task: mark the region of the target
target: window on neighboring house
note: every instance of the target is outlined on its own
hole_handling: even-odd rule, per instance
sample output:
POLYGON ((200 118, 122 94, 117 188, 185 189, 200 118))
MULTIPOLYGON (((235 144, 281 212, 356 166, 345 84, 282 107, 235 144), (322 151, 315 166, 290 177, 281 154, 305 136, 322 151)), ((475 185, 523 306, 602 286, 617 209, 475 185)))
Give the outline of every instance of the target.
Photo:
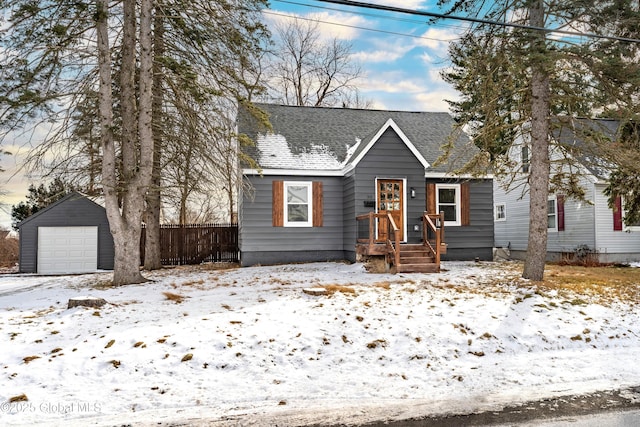
MULTIPOLYGON (((624 228, 629 231, 640 231, 640 220, 639 222, 633 223, 628 225, 624 224, 624 228)), ((625 201, 623 196, 621 199, 621 220, 624 221, 624 218, 626 214, 626 212, 624 208, 624 203, 625 201)))
POLYGON ((494 217, 495 221, 505 221, 506 219, 506 205, 504 204, 496 204, 495 206, 494 213, 494 217))
POLYGON ((525 145, 521 149, 522 172, 523 173, 529 173, 530 167, 530 158, 529 147, 525 145))
POLYGON ((548 200, 547 205, 548 223, 548 227, 549 231, 558 231, 557 200, 554 198, 548 200))
POLYGON ((284 182, 284 226, 288 226, 293 227, 297 226, 302 227, 312 227, 312 182, 284 182))
POLYGON ((529 156, 529 148, 527 145, 523 145, 525 146, 522 146, 522 173, 529 173, 529 167, 531 164, 531 160, 529 156))
POLYGON ((461 226, 461 211, 460 184, 436 184, 436 202, 437 212, 444 212, 445 226, 461 226))

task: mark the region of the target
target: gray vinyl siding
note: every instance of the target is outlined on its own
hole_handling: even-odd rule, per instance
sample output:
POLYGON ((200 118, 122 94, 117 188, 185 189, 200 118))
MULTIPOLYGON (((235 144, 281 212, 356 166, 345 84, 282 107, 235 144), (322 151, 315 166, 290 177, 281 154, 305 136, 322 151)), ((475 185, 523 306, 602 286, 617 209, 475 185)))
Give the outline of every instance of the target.
POLYGON ((355 185, 356 181, 355 176, 355 170, 348 172, 343 179, 343 248, 345 255, 345 259, 349 260, 353 262, 356 258, 355 251, 355 243, 357 238, 356 231, 356 200, 355 185))
POLYGON ((243 266, 259 264, 271 264, 310 261, 322 261, 344 259, 343 246, 343 202, 342 177, 285 176, 246 177, 254 187, 252 199, 244 193, 242 203, 242 225, 239 231, 241 262, 243 266), (323 185, 323 227, 273 227, 272 222, 272 181, 321 181, 323 185))
POLYGON ((493 185, 491 179, 481 179, 466 181, 448 181, 428 179, 426 183, 454 183, 469 182, 469 219, 470 224, 465 226, 445 226, 445 241, 448 245, 447 254, 442 256, 442 260, 469 260, 477 258, 484 260, 491 260, 494 241, 493 198, 493 185))
MULTIPOLYGON (((418 224, 425 207, 425 201, 424 168, 415 156, 392 129, 388 129, 360 162, 355 169, 354 195, 355 211, 351 221, 355 220, 355 216, 375 211, 375 207, 364 207, 365 201, 376 201, 376 178, 385 179, 405 179, 404 195, 406 202, 406 218, 407 234, 406 239, 408 243, 420 243, 421 231, 413 231, 413 225, 418 224), (416 191, 416 198, 412 199, 409 195, 409 191, 412 186, 416 191)), ((355 237, 350 242, 345 240, 345 245, 355 245, 355 237)))
POLYGON ((99 269, 112 270, 114 262, 114 250, 113 239, 111 234, 105 209, 83 196, 72 193, 44 210, 39 212, 28 218, 19 225, 20 245, 20 255, 19 268, 21 273, 37 273, 38 233, 38 227, 51 227, 60 226, 64 227, 77 226, 98 226, 98 260, 97 265, 99 269))

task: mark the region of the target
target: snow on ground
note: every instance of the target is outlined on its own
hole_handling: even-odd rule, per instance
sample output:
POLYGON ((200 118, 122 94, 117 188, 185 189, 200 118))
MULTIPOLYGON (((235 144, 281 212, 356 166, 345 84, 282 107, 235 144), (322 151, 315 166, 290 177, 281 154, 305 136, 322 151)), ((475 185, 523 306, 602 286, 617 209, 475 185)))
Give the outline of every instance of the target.
POLYGON ((469 413, 545 397, 640 385, 640 312, 635 302, 609 301, 562 291, 540 291, 518 278, 520 272, 511 264, 447 262, 441 274, 368 274, 360 264, 320 263, 222 270, 199 268, 174 268, 148 274, 152 282, 115 288, 107 286, 110 274, 51 277, 0 275, 0 425, 107 425, 208 420, 214 425, 300 425, 324 422, 347 424, 382 419, 399 419, 431 414, 469 413), (104 298, 109 303, 100 309, 78 307, 67 310, 68 298, 89 295, 104 298), (302 288, 341 284, 343 291, 325 296, 306 295, 302 288), (9 402, 22 394, 29 400, 9 402))

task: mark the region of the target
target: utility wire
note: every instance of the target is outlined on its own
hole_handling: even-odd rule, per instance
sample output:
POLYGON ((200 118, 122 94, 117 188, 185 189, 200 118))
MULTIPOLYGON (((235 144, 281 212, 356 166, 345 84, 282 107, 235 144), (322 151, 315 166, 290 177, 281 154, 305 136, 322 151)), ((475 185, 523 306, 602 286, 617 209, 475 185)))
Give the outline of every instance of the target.
MULTIPOLYGON (((357 11, 347 10, 340 8, 325 6, 315 5, 288 0, 274 0, 275 2, 297 6, 319 9, 351 14, 358 16, 370 17, 374 18, 418 24, 424 25, 424 21, 415 19, 402 18, 386 15, 357 11)), ((460 29, 465 29, 466 27, 459 25, 436 23, 435 25, 440 27, 460 29)))
POLYGON ((315 19, 316 18, 307 18, 299 16, 294 16, 267 10, 263 10, 264 14, 289 18, 293 18, 301 20, 323 23, 324 24, 345 27, 368 31, 400 36, 442 42, 447 42, 452 41, 458 38, 446 39, 446 40, 411 34, 395 32, 390 31, 357 26, 347 24, 343 24, 315 19))
POLYGON ((640 43, 640 39, 614 36, 609 36, 592 33, 582 33, 559 29, 554 29, 492 20, 477 18, 452 15, 422 11, 384 5, 380 5, 349 0, 314 0, 319 2, 343 5, 348 6, 392 12, 408 14, 416 16, 424 16, 432 18, 445 19, 499 26, 523 29, 532 30, 548 33, 553 33, 581 37, 585 37, 601 39, 621 41, 635 43, 640 43))

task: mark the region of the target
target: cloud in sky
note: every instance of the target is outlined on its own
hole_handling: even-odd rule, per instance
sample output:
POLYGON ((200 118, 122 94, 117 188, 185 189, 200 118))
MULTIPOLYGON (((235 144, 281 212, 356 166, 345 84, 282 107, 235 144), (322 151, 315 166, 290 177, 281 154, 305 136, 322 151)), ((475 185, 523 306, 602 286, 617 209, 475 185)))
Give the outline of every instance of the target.
MULTIPOLYGON (((318 19, 324 22, 319 25, 327 38, 336 37, 350 40, 353 46, 352 59, 360 65, 366 77, 361 80, 360 90, 363 98, 371 102, 377 108, 384 108, 408 110, 421 110, 428 106, 441 111, 449 108, 444 101, 434 102, 435 99, 451 93, 452 89, 442 80, 439 74, 442 69, 448 66, 448 50, 449 42, 458 38, 464 26, 441 23, 429 24, 424 19, 407 15, 386 13, 382 11, 349 8, 339 11, 337 5, 323 6, 318 8, 296 6, 275 1, 271 6, 280 14, 284 13, 310 19, 318 19), (326 22, 337 23, 341 25, 331 25, 326 22)), ((371 2, 409 9, 434 10, 434 2, 417 0, 381 0, 371 2)), ((292 19, 282 17, 278 19, 292 19)))

